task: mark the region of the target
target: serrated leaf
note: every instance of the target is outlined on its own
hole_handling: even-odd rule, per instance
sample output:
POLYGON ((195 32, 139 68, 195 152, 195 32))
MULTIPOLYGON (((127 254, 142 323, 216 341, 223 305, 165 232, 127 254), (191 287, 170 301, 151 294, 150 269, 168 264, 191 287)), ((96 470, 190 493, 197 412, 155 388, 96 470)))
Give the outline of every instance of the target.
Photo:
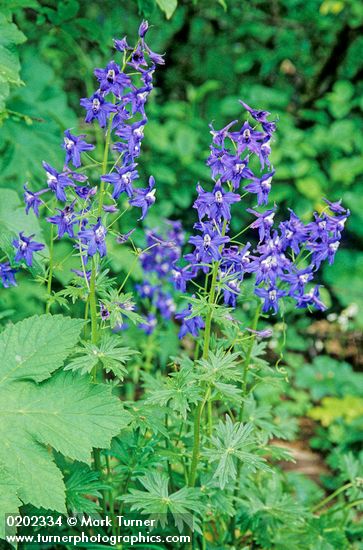
POLYGON ((214 476, 219 482, 221 490, 224 489, 228 482, 236 478, 237 473, 236 464, 237 460, 241 461, 247 465, 253 472, 257 469, 265 470, 269 470, 268 466, 265 464, 265 460, 253 452, 256 445, 253 433, 254 429, 253 425, 249 423, 244 425, 240 422, 234 423, 227 414, 225 422, 220 421, 216 428, 215 433, 211 438, 211 447, 204 451, 205 455, 211 463, 218 461, 217 467, 214 476))
POLYGON ((172 514, 176 525, 181 532, 184 522, 191 526, 191 520, 194 519, 194 528, 196 518, 192 518, 190 512, 201 512, 201 503, 199 499, 199 492, 197 489, 185 487, 173 493, 169 493, 169 479, 167 475, 162 472, 155 471, 147 473, 145 477, 139 479, 145 490, 130 489, 130 494, 120 497, 125 502, 131 505, 131 510, 137 510, 148 514, 160 522, 161 526, 165 527, 168 513, 172 514))
POLYGON ((79 371, 83 374, 92 371, 93 368, 99 364, 105 369, 107 373, 111 372, 121 380, 122 380, 127 371, 124 365, 130 358, 138 352, 127 347, 120 345, 122 343, 120 338, 116 336, 110 336, 108 335, 103 337, 99 345, 85 342, 74 350, 77 356, 72 359, 65 368, 65 370, 79 371))
POLYGON ((59 315, 42 315, 23 320, 15 325, 9 325, 0 335, 0 355, 2 359, 2 365, 0 371, 0 388, 6 381, 25 379, 30 379, 39 382, 49 377, 51 373, 60 367, 79 338, 79 334, 84 324, 84 320, 73 319, 59 315))
POLYGON ((98 503, 87 497, 93 497, 93 499, 99 499, 101 496, 101 491, 106 489, 109 487, 99 480, 99 473, 92 470, 85 464, 77 462, 70 466, 70 471, 65 480, 67 506, 73 513, 94 514, 98 511, 98 503))
POLYGON ((92 383, 86 378, 59 371, 49 378, 51 372, 61 366, 79 335, 84 322, 56 316, 45 315, 28 319, 6 329, 0 336, 0 354, 5 359, 0 366, 0 437, 2 444, 0 448, 0 467, 6 467, 8 491, 3 509, 13 507, 17 499, 35 506, 65 512, 65 490, 62 473, 54 463, 50 447, 74 460, 89 461, 92 447, 107 447, 113 437, 128 423, 130 416, 123 408, 119 400, 112 395, 112 386, 92 383))

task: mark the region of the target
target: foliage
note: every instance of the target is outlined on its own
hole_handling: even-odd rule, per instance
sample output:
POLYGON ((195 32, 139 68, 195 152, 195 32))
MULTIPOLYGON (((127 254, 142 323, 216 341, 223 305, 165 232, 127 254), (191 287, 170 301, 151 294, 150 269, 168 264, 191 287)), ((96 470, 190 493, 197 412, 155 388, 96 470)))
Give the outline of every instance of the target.
POLYGON ((83 325, 82 321, 59 316, 42 316, 27 319, 16 325, 7 327, 0 335, 0 348, 3 359, 0 384, 2 409, 1 436, 2 444, 0 458, 4 487, 1 514, 15 512, 21 503, 31 503, 39 507, 65 512, 65 489, 62 477, 45 445, 49 445, 67 457, 89 462, 92 446, 106 447, 111 439, 128 420, 128 414, 123 411, 116 398, 112 398, 109 387, 91 385, 86 379, 59 372, 52 375, 63 363, 76 343, 83 325), (43 481, 40 485, 34 481, 38 479, 43 481))
MULTIPOLYGON (((24 514, 52 511, 93 515, 140 514, 158 519, 164 535, 194 531, 195 549, 269 548, 279 550, 359 550, 362 533, 358 523, 362 502, 362 385, 359 370, 362 317, 362 133, 362 8, 358 0, 346 2, 286 0, 271 2, 144 0, 126 3, 73 0, 0 0, 0 248, 15 270, 18 286, 0 290, 0 354, 2 358, 0 369, 0 515, 19 510, 24 514), (208 122, 217 130, 241 113, 238 98, 272 112, 278 123, 271 154, 276 174, 269 199, 278 205, 277 224, 285 208, 293 208, 306 225, 311 211, 324 212, 323 196, 338 200, 352 212, 334 266, 325 266, 319 276, 322 298, 330 307, 326 315, 302 313, 288 298, 275 317, 260 312, 252 281, 244 277, 236 309, 221 303, 232 277, 214 279, 201 273, 190 283, 193 294, 173 288, 169 277, 192 229, 198 213, 191 210, 197 181, 207 188, 208 122), (97 196, 82 214, 106 220, 108 257, 86 257, 72 238, 57 239, 46 220, 55 204, 44 200, 40 219, 24 210, 20 197, 25 181, 34 192, 46 186, 42 161, 62 167, 61 133, 79 123, 79 97, 91 96, 95 88, 94 67, 104 67, 112 39, 136 32, 143 16, 149 18, 152 49, 165 54, 165 65, 157 68, 138 171, 140 186, 145 187, 146 174, 155 174, 158 197, 145 222, 138 224, 125 195, 118 198, 119 214, 111 210, 116 203, 107 191, 105 204, 99 205, 104 130, 80 123, 95 148, 82 159, 97 196), (28 274, 15 261, 13 241, 21 230, 46 246, 36 253, 28 274), (199 334, 177 340, 181 324, 200 320, 199 334), (175 320, 174 303, 193 308, 175 320), (145 280, 155 295, 145 295, 145 280), (313 449, 315 462, 304 464, 313 449), (148 272, 151 258, 157 269, 148 272)), ((248 226, 247 197, 243 197, 230 222, 231 235, 242 232, 243 244, 259 240, 248 226)), ((158 549, 172 548, 162 542, 158 549)))

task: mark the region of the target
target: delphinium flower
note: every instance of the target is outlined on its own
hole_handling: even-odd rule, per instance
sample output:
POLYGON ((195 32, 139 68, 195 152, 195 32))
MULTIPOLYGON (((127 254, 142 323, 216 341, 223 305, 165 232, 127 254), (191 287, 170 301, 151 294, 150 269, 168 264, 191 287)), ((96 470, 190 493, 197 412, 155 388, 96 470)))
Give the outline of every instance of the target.
MULTIPOLYGON (((74 284, 79 285, 79 276, 83 278, 85 288, 94 295, 89 299, 94 302, 96 293, 94 281, 102 272, 102 259, 107 255, 107 239, 114 237, 120 243, 120 236, 113 224, 120 218, 118 201, 128 200, 127 212, 140 208, 139 220, 143 220, 155 201, 156 187, 152 175, 146 183, 139 176, 137 161, 139 156, 147 122, 146 103, 153 89, 153 75, 157 64, 164 64, 164 58, 150 49, 146 42, 148 23, 144 21, 140 26, 138 39, 134 47, 130 46, 126 39, 114 39, 115 55, 104 67, 99 67, 94 70, 96 86, 90 97, 81 99, 80 104, 85 110, 85 125, 96 124, 104 135, 104 151, 100 159, 93 157, 98 154, 92 137, 96 132, 79 133, 73 129, 66 129, 61 147, 65 154, 63 167, 54 166, 43 160, 45 183, 42 189, 33 190, 28 184, 24 184, 24 197, 26 212, 34 211, 35 215, 39 216, 41 208, 47 209, 47 220, 52 227, 51 239, 70 239, 81 264, 75 275, 78 279, 74 284), (102 172, 95 176, 97 167, 102 172)), ((42 250, 45 246, 22 233, 13 242, 15 250, 14 266, 23 265, 32 266, 34 253, 42 250)), ((3 264, 1 276, 5 286, 13 284, 13 270, 11 261, 8 268, 8 264, 3 264)), ((163 299, 159 298, 159 305, 165 316, 171 316, 173 309, 169 302, 169 297, 165 295, 163 299)), ((105 320, 105 313, 102 308, 99 315, 105 320)), ((52 266, 47 272, 51 278, 53 271, 52 266)), ((133 228, 123 242, 130 238, 133 228)), ((51 266, 53 261, 52 256, 49 261, 51 266)))
MULTIPOLYGON (((293 299, 298 308, 311 306, 322 311, 325 307, 319 296, 319 285, 311 286, 321 263, 325 260, 332 264, 341 238, 342 231, 349 213, 339 202, 325 201, 332 215, 326 213, 314 214, 314 221, 306 224, 290 209, 289 219, 276 225, 277 207, 269 204, 269 196, 275 171, 269 158, 276 125, 276 120, 271 120, 269 111, 255 109, 241 102, 254 122, 245 120, 240 128, 236 131, 237 119, 217 131, 211 124, 212 143, 207 164, 210 168, 214 187, 210 191, 200 184, 196 185, 198 196, 194 203, 200 220, 193 226, 197 233, 189 238, 189 242, 195 249, 183 255, 184 265, 174 265, 174 281, 176 288, 185 292, 189 282, 204 273, 210 281, 210 274, 215 273, 212 277, 227 307, 235 308, 243 280, 246 275, 254 276, 255 294, 263 300, 262 311, 277 313, 284 299, 293 299), (241 193, 251 195, 257 203, 257 207, 265 205, 265 209, 246 208, 246 212, 254 216, 249 226, 250 234, 257 233, 255 249, 250 242, 237 244, 236 238, 230 237, 230 223, 234 210, 241 207, 241 193)), ((181 338, 189 332, 196 337, 202 324, 193 321, 193 307, 191 303, 175 318, 182 320, 181 338)), ((205 292, 211 291, 206 285, 205 292)))
POLYGON ((30 235, 29 237, 26 237, 23 232, 20 232, 18 237, 13 240, 13 245, 16 251, 14 261, 19 263, 24 261, 27 266, 32 267, 33 263, 33 255, 34 253, 44 249, 45 245, 34 240, 33 239, 34 235, 30 235))
POLYGON ((172 282, 173 273, 176 262, 180 259, 182 244, 183 246, 185 238, 180 221, 164 220, 161 229, 146 230, 146 246, 144 251, 140 257, 140 261, 144 274, 144 278, 143 282, 135 286, 138 295, 143 302, 142 309, 146 309, 147 315, 144 322, 140 323, 139 327, 149 335, 154 331, 158 323, 162 320, 169 320, 174 316, 176 309, 176 305, 172 295, 169 290, 172 282))
POLYGON ((0 279, 2 284, 4 288, 8 288, 11 286, 16 286, 15 273, 16 273, 15 269, 12 268, 9 262, 3 262, 5 263, 0 263, 0 279))

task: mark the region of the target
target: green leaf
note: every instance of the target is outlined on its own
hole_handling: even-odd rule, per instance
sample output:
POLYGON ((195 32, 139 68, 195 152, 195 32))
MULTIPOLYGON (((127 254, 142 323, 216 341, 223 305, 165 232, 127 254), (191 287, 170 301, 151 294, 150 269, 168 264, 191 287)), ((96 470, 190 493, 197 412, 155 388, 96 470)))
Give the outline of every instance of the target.
POLYGON ((127 361, 138 352, 127 347, 120 346, 122 339, 116 336, 110 336, 108 335, 103 337, 99 345, 85 342, 74 350, 77 356, 71 360, 65 368, 65 370, 70 370, 74 371, 79 370, 82 374, 91 372, 93 368, 99 364, 105 369, 107 373, 112 372, 121 380, 128 371, 124 366, 127 361))
POLYGON ((25 35, 18 29, 16 25, 8 21, 4 14, 0 13, 0 114, 5 106, 5 101, 9 93, 9 84, 21 86, 21 81, 19 75, 20 67, 19 58, 15 46, 24 42, 26 39, 25 35))
POLYGON ((108 447, 111 439, 128 423, 130 416, 123 408, 119 400, 112 396, 111 386, 92 384, 87 378, 60 371, 44 381, 57 368, 62 365, 79 335, 83 322, 57 316, 44 315, 27 319, 14 326, 7 327, 0 337, 0 352, 3 359, 0 368, 0 436, 2 443, 0 450, 0 466, 6 469, 8 490, 6 500, 1 506, 10 513, 17 500, 65 513, 65 489, 62 474, 53 461, 49 446, 72 459, 89 462, 92 447, 108 447))
POLYGON ((199 492, 197 489, 184 487, 174 493, 169 494, 169 479, 167 475, 162 472, 155 471, 147 473, 145 477, 139 479, 145 490, 130 489, 130 494, 119 498, 128 504, 131 504, 131 511, 136 510, 149 515, 157 520, 164 528, 167 522, 167 514, 171 513, 179 530, 182 531, 184 522, 191 527, 191 520, 194 519, 194 528, 196 519, 191 517, 191 512, 201 512, 201 503, 199 499, 199 492))
POLYGON ((156 2, 159 7, 165 14, 167 19, 170 19, 177 7, 177 0, 156 0, 156 2))
POLYGON ((254 428, 252 424, 233 423, 230 417, 227 414, 225 422, 221 420, 216 428, 215 433, 211 438, 211 447, 204 450, 204 455, 208 458, 211 463, 218 461, 217 468, 215 472, 214 477, 218 479, 220 487, 223 490, 229 481, 236 478, 237 473, 236 464, 237 460, 244 462, 253 471, 260 469, 267 471, 269 470, 264 459, 251 452, 256 445, 253 434, 254 428))
POLYGON ((0 369, 0 387, 6 382, 14 380, 27 379, 39 382, 49 377, 51 373, 60 367, 78 340, 81 329, 84 324, 83 320, 72 319, 58 315, 43 315, 26 319, 13 326, 9 325, 0 335, 0 355, 2 359, 2 365, 0 369))
POLYGON ((76 462, 70 466, 70 471, 65 479, 66 493, 67 508, 74 513, 81 513, 90 515, 96 513, 99 507, 97 502, 95 500, 101 498, 101 491, 106 489, 109 487, 99 480, 99 473, 90 469, 89 466, 83 463, 76 462), (89 497, 93 497, 92 501, 89 497))

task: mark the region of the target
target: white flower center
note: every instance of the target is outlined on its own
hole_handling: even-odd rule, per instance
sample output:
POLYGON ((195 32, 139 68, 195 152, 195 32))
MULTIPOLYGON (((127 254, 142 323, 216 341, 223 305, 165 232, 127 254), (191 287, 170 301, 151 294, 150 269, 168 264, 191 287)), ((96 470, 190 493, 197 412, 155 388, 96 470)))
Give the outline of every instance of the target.
POLYGON ((271 290, 273 291, 269 291, 269 298, 271 301, 275 301, 277 296, 276 290, 271 290))
POLYGON ((209 234, 206 234, 204 237, 203 241, 204 247, 204 248, 208 249, 211 243, 211 238, 209 234))
POLYGON ((67 150, 69 150, 75 145, 74 141, 70 139, 67 137, 64 138, 64 143, 67 150))
POLYGON ((218 204, 222 204, 223 202, 223 196, 221 192, 222 191, 217 191, 215 194, 215 199, 218 204))
POLYGON ((94 98, 92 102, 92 107, 93 111, 97 112, 99 110, 100 106, 100 102, 98 98, 94 98))

